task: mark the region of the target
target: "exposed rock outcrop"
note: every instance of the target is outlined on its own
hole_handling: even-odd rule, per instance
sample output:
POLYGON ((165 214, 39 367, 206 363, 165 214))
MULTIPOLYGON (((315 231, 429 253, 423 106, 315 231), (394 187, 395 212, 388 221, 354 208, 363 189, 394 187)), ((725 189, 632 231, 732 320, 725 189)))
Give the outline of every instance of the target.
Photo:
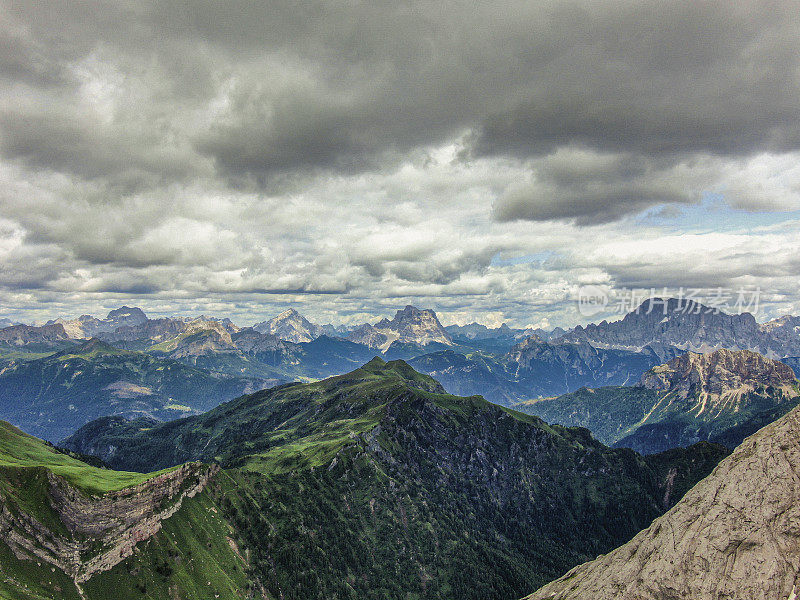
POLYGON ((583 389, 559 397, 528 404, 524 409, 551 422, 572 426, 587 427, 604 443, 630 448, 646 454, 658 452, 703 441, 714 441, 732 448, 758 429, 785 414, 800 402, 800 389, 792 369, 784 363, 772 360, 750 351, 717 350, 709 354, 687 353, 645 372, 636 386, 583 389))
POLYGON ((110 569, 132 554, 137 543, 149 539, 161 529, 162 522, 177 512, 185 498, 194 496, 203 490, 219 467, 190 463, 169 472, 158 475, 136 486, 98 496, 88 495, 77 489, 62 478, 43 468, 39 470, 37 485, 41 485, 49 500, 49 505, 57 521, 45 524, 25 510, 21 510, 11 502, 5 501, 0 505, 0 537, 11 549, 18 558, 41 560, 63 571, 79 584, 96 574, 110 569))
POLYGON ((676 506, 629 542, 610 553, 575 568, 530 596, 527 600, 748 600, 755 598, 795 599, 800 588, 800 471, 800 407, 747 439, 706 478, 695 486, 676 506))
POLYGON ((642 376, 639 385, 652 390, 671 393, 681 398, 686 398, 691 395, 719 398, 734 394, 740 395, 757 389, 770 387, 785 391, 793 395, 797 395, 795 374, 789 366, 781 362, 769 359, 757 353, 745 350, 741 351, 718 350, 708 354, 687 353, 652 369, 642 376))

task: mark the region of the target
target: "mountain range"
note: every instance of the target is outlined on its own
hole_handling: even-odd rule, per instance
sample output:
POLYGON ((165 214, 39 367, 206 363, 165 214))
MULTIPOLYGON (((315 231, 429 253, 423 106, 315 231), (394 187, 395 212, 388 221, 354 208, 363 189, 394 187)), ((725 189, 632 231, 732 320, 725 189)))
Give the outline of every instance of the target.
MULTIPOLYGON (((115 348, 145 354, 136 360, 147 363, 148 357, 178 362, 205 375, 186 379, 196 385, 186 394, 199 399, 191 402, 171 402, 156 389, 147 403, 110 396, 109 381, 85 394, 93 394, 95 408, 83 415, 86 420, 102 414, 146 415, 166 419, 183 414, 163 406, 210 407, 230 398, 233 389, 252 390, 283 382, 316 380, 349 371, 377 356, 407 360, 415 369, 433 376, 450 392, 462 395, 480 394, 490 401, 508 406, 531 400, 578 392, 582 387, 631 386, 647 371, 693 348, 761 339, 773 355, 786 355, 787 364, 793 365, 797 334, 796 319, 788 316, 759 326, 750 315, 725 315, 674 299, 656 306, 652 300, 618 322, 592 325, 567 332, 545 332, 546 340, 528 330, 514 330, 506 326, 493 329, 476 324, 443 328, 435 312, 407 306, 391 318, 349 329, 346 339, 332 333, 343 330, 313 324, 292 309, 253 327, 240 327, 228 319, 206 317, 149 319, 141 309, 126 307, 111 311, 103 320, 86 315, 71 321, 60 319, 40 327, 20 325, 0 329, 0 369, 13 368, 37 394, 36 402, 23 404, 9 416, 16 424, 51 440, 65 429, 48 430, 48 418, 41 417, 38 405, 50 406, 54 415, 76 415, 54 369, 30 369, 22 376, 22 362, 41 359, 85 343, 85 336, 92 335, 115 348), (219 381, 239 381, 227 393, 220 393, 219 381), (657 320, 653 315, 658 307, 661 312, 657 320), (34 381, 37 372, 42 380, 34 381)), ((6 383, 19 380, 0 377, 0 396, 17 393, 6 383)), ((119 372, 119 381, 139 381, 139 374, 119 372)), ((65 422, 77 427, 86 422, 69 418, 65 422)), ((596 434, 609 443, 617 442, 598 430, 596 434)), ((80 382, 102 381, 85 375, 80 382)), ((95 365, 93 371, 103 370, 105 365, 95 365)))
POLYGON ((8 515, 0 539, 7 546, 3 584, 20 597, 24 584, 61 589, 60 597, 107 598, 243 598, 254 592, 266 598, 455 598, 493 600, 519 597, 573 566, 624 543, 669 508, 728 452, 720 446, 705 444, 648 457, 603 446, 583 430, 549 426, 537 418, 492 405, 481 398, 449 396, 435 380, 410 368, 405 362, 374 359, 354 372, 313 383, 284 385, 236 399, 203 414, 161 424, 145 419, 127 421, 109 417, 89 424, 64 443, 73 453, 65 456, 7 426, 0 428, 8 466, 0 468, 0 491, 8 515), (153 476, 98 469, 77 463, 88 452, 119 468, 156 472, 153 476), (24 440, 28 459, 20 462, 13 451, 24 440), (31 482, 22 487, 12 484, 21 477, 31 482))
MULTIPOLYGON (((684 351, 705 352, 716 349, 748 349, 772 358, 781 358, 789 356, 800 356, 800 317, 787 316, 760 324, 751 313, 729 314, 687 299, 673 298, 665 299, 655 298, 648 300, 618 321, 578 326, 560 337, 558 341, 572 343, 588 343, 596 347, 639 351, 649 347, 659 353, 662 348, 678 348, 684 351)), ((661 358, 670 358, 665 353, 661 358)))
MULTIPOLYGON (((447 332, 433 312, 408 307, 372 326, 378 348, 315 330, 311 341, 286 341, 307 326, 290 312, 259 331, 224 319, 148 319, 129 307, 98 322, 121 322, 87 340, 70 337, 63 323, 4 328, 0 373, 0 414, 53 441, 67 435, 58 448, 0 422, 0 596, 13 599, 266 598, 513 599, 544 586, 535 598, 610 598, 623 589, 632 598, 714 598, 709 590, 724 589, 727 564, 753 576, 735 576, 754 597, 772 597, 787 586, 792 545, 771 541, 789 534, 778 497, 795 498, 791 488, 759 491, 780 475, 785 462, 763 463, 792 452, 800 393, 789 355, 779 361, 746 349, 712 349, 712 344, 744 340, 744 334, 708 331, 729 321, 675 324, 684 330, 642 347, 604 342, 529 335, 518 339, 504 327, 447 332), (499 406, 473 393, 477 387, 525 412, 499 406), (665 545, 659 523, 675 532, 676 546, 665 545), (699 340, 706 353, 685 350, 699 340), (708 569, 710 583, 704 588, 701 565, 708 569), (756 556, 770 556, 771 572, 756 556), (569 393, 542 399, 550 389, 569 393), (711 550, 696 541, 702 536, 715 546, 711 550), (650 573, 644 583, 634 572, 650 573)), ((641 322, 640 340, 668 321, 641 322)), ((791 318, 769 327, 788 337, 791 318)))

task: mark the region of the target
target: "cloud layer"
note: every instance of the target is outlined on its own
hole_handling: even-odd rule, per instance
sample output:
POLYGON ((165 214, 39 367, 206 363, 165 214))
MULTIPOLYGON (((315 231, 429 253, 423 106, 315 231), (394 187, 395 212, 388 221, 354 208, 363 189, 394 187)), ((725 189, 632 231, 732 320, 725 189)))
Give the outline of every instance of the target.
POLYGON ((797 214, 800 204, 800 18, 789 2, 405 2, 146 2, 2 2, 0 26, 0 299, 7 314, 34 316, 103 308, 129 298, 163 312, 224 310, 253 321, 291 301, 321 320, 341 321, 384 312, 406 300, 430 304, 460 320, 491 314, 524 325, 546 318, 556 325, 576 320, 571 301, 582 283, 627 287, 749 285, 768 290, 775 309, 797 307, 797 214), (703 215, 710 197, 716 199, 708 227, 684 215, 703 215))

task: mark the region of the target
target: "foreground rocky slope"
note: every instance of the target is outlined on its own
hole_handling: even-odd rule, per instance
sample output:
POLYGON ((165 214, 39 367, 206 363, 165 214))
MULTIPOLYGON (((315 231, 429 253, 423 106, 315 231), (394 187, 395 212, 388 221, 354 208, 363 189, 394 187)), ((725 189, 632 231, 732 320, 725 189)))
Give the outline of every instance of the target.
POLYGON ((790 410, 800 402, 800 391, 794 372, 785 364, 746 350, 739 351, 719 350, 708 354, 687 353, 646 372, 636 386, 584 389, 557 398, 522 404, 519 408, 550 421, 566 425, 587 427, 603 442, 647 453, 656 452, 705 440, 717 441, 733 449, 747 436, 790 410))
POLYGON ((746 440, 705 479, 696 486, 674 507, 628 543, 608 554, 574 569, 530 596, 527 600, 708 600, 795 599, 800 588, 800 477, 796 467, 800 461, 800 410, 796 409, 746 440))

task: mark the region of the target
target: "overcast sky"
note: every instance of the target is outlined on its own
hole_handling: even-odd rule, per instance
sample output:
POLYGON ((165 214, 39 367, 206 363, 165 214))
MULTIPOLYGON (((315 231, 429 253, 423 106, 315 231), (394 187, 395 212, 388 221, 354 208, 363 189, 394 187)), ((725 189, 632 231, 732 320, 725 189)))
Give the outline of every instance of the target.
POLYGON ((153 314, 217 314, 247 325, 292 306, 319 322, 350 322, 388 314, 406 303, 435 308, 445 322, 571 325, 588 320, 576 311, 576 295, 582 285, 597 285, 619 297, 627 288, 761 288, 763 318, 800 310, 800 6, 799 2, 531 1, 470 2, 179 0, 0 2, 0 315, 27 320, 103 312, 122 304, 136 304, 153 314))

